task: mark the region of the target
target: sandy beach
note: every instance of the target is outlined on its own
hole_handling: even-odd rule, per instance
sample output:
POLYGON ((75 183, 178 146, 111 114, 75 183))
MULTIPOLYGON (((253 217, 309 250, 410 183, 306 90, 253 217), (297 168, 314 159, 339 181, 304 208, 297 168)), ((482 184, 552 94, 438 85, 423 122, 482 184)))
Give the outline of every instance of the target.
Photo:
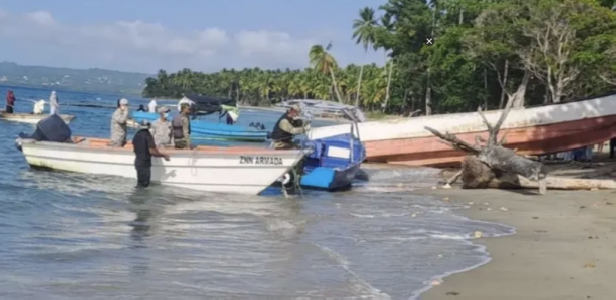
POLYGON ((490 262, 476 269, 446 277, 441 284, 434 287, 420 297, 425 300, 452 299, 460 300, 504 299, 615 299, 616 293, 616 247, 616 191, 550 191, 544 196, 538 196, 534 190, 520 192, 496 190, 462 190, 458 189, 444 190, 440 189, 421 192, 468 205, 469 209, 459 210, 458 213, 473 219, 482 220, 510 225, 516 228, 516 234, 504 237, 480 238, 473 241, 485 245, 492 258, 490 262))

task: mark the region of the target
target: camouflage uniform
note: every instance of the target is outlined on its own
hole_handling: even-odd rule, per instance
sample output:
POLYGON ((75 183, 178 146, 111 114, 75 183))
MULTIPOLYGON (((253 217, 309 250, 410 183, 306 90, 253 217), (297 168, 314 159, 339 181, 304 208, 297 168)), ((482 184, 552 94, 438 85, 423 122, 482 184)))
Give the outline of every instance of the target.
POLYGON ((190 133, 191 135, 190 122, 189 117, 183 114, 180 114, 173 118, 175 119, 172 122, 174 133, 174 141, 176 148, 187 148, 191 146, 191 142, 190 133))
POLYGON ((110 145, 116 147, 121 147, 126 144, 127 126, 127 122, 129 115, 128 110, 122 110, 119 108, 112 114, 111 125, 111 134, 110 141, 111 139, 110 145))
POLYGON ((164 120, 159 119, 151 124, 150 131, 155 141, 157 147, 168 145, 172 145, 172 123, 168 120, 164 120))

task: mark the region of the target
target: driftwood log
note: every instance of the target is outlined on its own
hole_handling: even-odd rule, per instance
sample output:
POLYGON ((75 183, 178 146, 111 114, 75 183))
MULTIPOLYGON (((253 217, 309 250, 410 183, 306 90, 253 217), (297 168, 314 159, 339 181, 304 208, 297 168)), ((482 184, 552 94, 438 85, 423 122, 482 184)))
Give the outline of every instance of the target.
POLYGON ((453 183, 461 176, 464 188, 511 188, 520 187, 520 177, 527 179, 524 183, 529 182, 536 182, 540 194, 545 194, 547 190, 546 182, 547 172, 541 163, 527 159, 518 155, 511 149, 502 146, 505 141, 505 137, 499 141, 498 134, 502 125, 511 109, 515 95, 510 97, 505 109, 496 124, 492 126, 479 109, 479 114, 488 129, 489 136, 487 141, 478 136, 474 145, 461 140, 454 135, 447 132, 443 133, 429 127, 424 128, 448 143, 455 149, 466 152, 471 155, 464 160, 461 171, 459 172, 447 182, 446 187, 453 183))

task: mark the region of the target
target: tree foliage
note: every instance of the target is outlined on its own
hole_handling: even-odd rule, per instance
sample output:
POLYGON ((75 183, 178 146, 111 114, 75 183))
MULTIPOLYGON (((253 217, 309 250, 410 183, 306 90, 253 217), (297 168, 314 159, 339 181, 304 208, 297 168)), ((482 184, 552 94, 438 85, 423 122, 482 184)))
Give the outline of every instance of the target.
POLYGON ((443 113, 476 110, 478 105, 490 109, 505 107, 506 95, 522 88, 527 92, 514 105, 523 106, 564 101, 575 98, 596 96, 611 91, 616 82, 616 14, 612 9, 613 1, 579 0, 448 0, 435 1, 413 0, 389 0, 377 8, 361 8, 356 20, 349 20, 353 30, 352 39, 366 51, 383 52, 384 65, 351 65, 341 68, 330 51, 332 45, 315 45, 305 53, 311 67, 303 70, 262 70, 258 68, 238 70, 223 70, 217 73, 207 74, 186 69, 170 75, 162 69, 156 78, 147 78, 143 95, 149 97, 180 97, 182 93, 199 93, 233 98, 251 105, 266 105, 283 100, 297 98, 328 99, 361 106, 366 110, 383 110, 389 113, 407 113, 420 109, 428 113, 443 113), (434 37, 435 45, 428 46, 425 42, 428 37, 434 37))

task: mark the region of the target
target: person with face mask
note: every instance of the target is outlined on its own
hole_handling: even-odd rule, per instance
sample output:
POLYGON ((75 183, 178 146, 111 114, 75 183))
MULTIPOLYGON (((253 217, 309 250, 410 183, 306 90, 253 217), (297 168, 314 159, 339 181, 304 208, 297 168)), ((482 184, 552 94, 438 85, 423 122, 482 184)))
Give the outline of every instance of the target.
POLYGON ((118 107, 112 116, 111 121, 111 129, 110 146, 117 147, 123 147, 126 143, 127 125, 127 121, 129 116, 128 103, 128 99, 123 98, 118 101, 118 107))
POLYGON ((160 118, 153 122, 150 127, 150 132, 154 138, 155 143, 157 147, 165 146, 173 144, 172 137, 173 139, 173 131, 172 124, 169 120, 169 113, 170 109, 164 106, 157 109, 159 114, 160 114, 160 118))
POLYGON ((302 121, 298 118, 301 111, 299 105, 292 105, 286 113, 282 115, 275 125, 271 135, 272 145, 276 150, 291 149, 296 147, 293 141, 294 135, 305 133, 311 129, 310 125, 304 125, 302 121))

